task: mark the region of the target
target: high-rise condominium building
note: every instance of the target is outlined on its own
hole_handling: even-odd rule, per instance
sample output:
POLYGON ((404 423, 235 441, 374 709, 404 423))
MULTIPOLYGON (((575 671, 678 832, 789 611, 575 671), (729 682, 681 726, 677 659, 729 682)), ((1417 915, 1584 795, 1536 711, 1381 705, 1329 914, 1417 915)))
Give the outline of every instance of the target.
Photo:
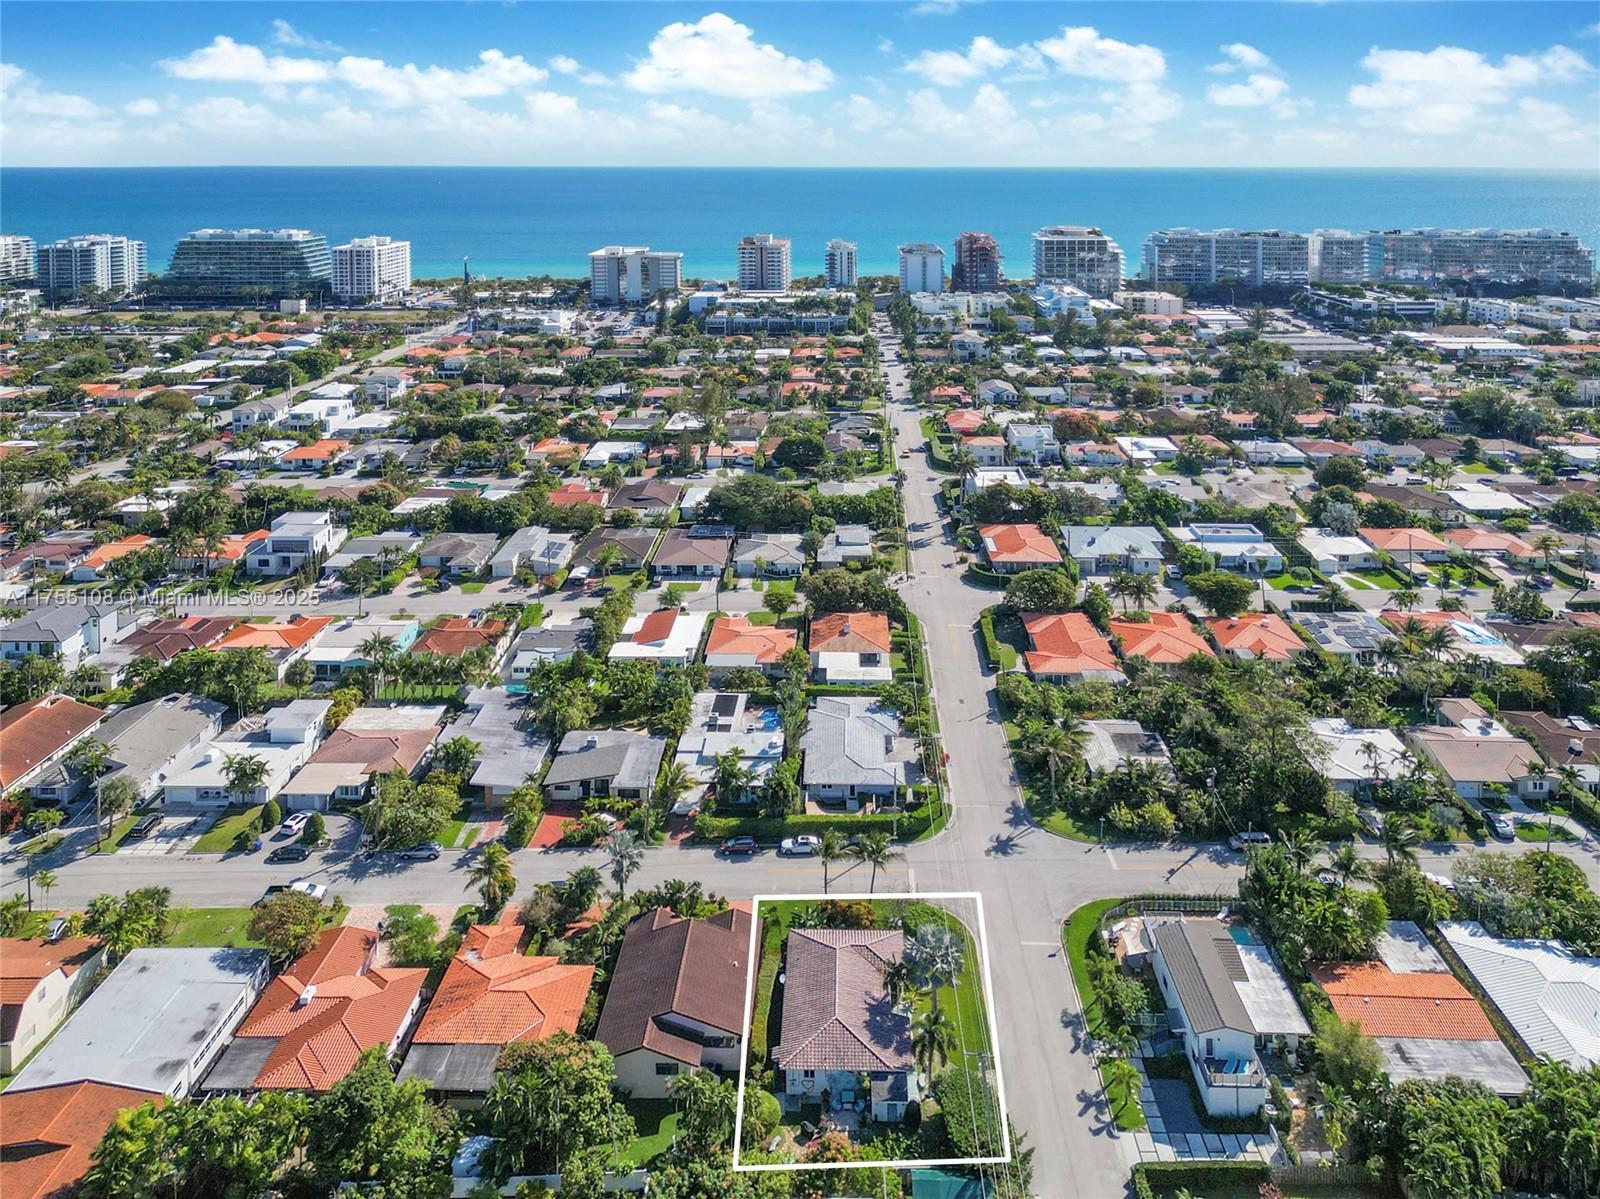
POLYGON ((1460 230, 1427 228, 1374 233, 1381 243, 1381 278, 1420 281, 1440 279, 1510 282, 1533 280, 1548 284, 1591 282, 1595 271, 1594 249, 1583 245, 1575 235, 1544 229, 1507 230, 1491 228, 1460 230))
POLYGON ((591 301, 598 304, 645 303, 653 300, 660 291, 677 292, 681 282, 681 253, 652 251, 647 247, 607 246, 589 254, 591 269, 591 301))
POLYGON ((1278 230, 1248 231, 1229 229, 1202 231, 1189 227, 1151 233, 1143 247, 1143 269, 1146 278, 1153 283, 1204 286, 1232 280, 1247 286, 1289 285, 1305 284, 1310 278, 1310 240, 1307 235, 1278 230))
POLYGON ((16 282, 34 278, 36 271, 36 247, 34 239, 23 235, 0 234, 0 282, 16 282))
POLYGON ((71 296, 92 288, 120 295, 140 286, 148 275, 145 242, 107 234, 88 234, 68 238, 39 247, 37 276, 40 287, 52 296, 71 296))
POLYGON ((231 301, 294 298, 318 299, 330 290, 332 273, 331 254, 323 235, 300 229, 261 230, 257 229, 224 230, 208 228, 185 235, 175 248, 162 290, 175 297, 231 301))
POLYGON ((791 243, 789 239, 774 237, 770 232, 743 237, 737 246, 737 278, 740 289, 747 291, 778 291, 787 289, 791 279, 791 243))
POLYGON ((998 290, 1002 287, 1001 256, 997 242, 990 234, 981 232, 963 232, 956 238, 951 279, 955 291, 977 291, 998 290))
POLYGON ((1310 276, 1312 280, 1341 284, 1357 284, 1380 277, 1382 270, 1382 241, 1370 234, 1352 232, 1340 229, 1318 229, 1311 234, 1308 243, 1310 276))
POLYGON ((825 266, 824 279, 826 287, 833 288, 852 289, 856 287, 858 276, 858 248, 856 243, 840 239, 831 239, 825 247, 825 266))
POLYGON ((1096 227, 1056 225, 1040 229, 1033 236, 1033 264, 1035 285, 1065 283, 1075 285, 1096 298, 1108 298, 1123 287, 1125 262, 1124 255, 1119 245, 1096 227))
POLYGON ((944 288, 944 251, 933 243, 913 243, 899 246, 899 269, 901 290, 907 292, 941 292, 944 288))
POLYGON ((336 298, 348 301, 371 301, 386 303, 399 299, 411 286, 411 245, 408 241, 376 236, 367 236, 333 248, 333 291, 336 298))

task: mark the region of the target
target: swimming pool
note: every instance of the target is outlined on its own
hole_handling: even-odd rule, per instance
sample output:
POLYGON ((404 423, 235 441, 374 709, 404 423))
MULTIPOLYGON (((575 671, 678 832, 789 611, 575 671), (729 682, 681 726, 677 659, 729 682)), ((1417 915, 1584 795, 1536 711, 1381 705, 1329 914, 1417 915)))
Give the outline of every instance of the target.
POLYGON ((1235 924, 1229 926, 1229 935, 1238 945, 1252 946, 1256 943, 1249 929, 1244 926, 1235 924))
POLYGON ((755 727, 764 731, 774 731, 782 727, 781 715, 775 709, 761 709, 754 718, 755 727))

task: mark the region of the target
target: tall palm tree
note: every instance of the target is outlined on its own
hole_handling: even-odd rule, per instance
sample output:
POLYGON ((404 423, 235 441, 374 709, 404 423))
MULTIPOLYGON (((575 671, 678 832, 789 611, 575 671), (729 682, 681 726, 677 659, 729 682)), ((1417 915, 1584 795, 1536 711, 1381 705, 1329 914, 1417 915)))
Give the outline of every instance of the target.
POLYGON ((358 652, 364 660, 372 664, 377 676, 376 694, 381 694, 384 689, 386 678, 395 665, 398 643, 392 635, 381 633, 374 633, 362 641, 358 647, 358 652))
POLYGON ((1329 856, 1328 867, 1339 879, 1342 885, 1347 886, 1354 881, 1364 880, 1370 877, 1371 872, 1369 864, 1360 855, 1354 842, 1347 842, 1342 844, 1329 856))
POLYGON ((828 894, 830 883, 830 868, 832 864, 849 856, 849 849, 843 836, 836 828, 827 828, 823 833, 816 855, 822 862, 824 870, 824 893, 828 894))
POLYGON ((884 966, 882 972, 882 980, 893 1004, 898 1004, 904 993, 914 982, 911 970, 903 959, 891 959, 884 966))
POLYGON ((1391 606, 1401 611, 1410 612, 1421 604, 1421 594, 1416 588, 1398 588, 1388 594, 1388 601, 1391 606))
POLYGON ((1314 861, 1321 847, 1321 843, 1305 829, 1296 829, 1292 831, 1280 830, 1279 835, 1285 850, 1285 856, 1297 873, 1305 874, 1314 861))
POLYGON ((252 793, 267 780, 270 774, 270 768, 265 760, 254 754, 240 754, 226 757, 223 773, 230 793, 239 801, 246 795, 252 793))
POLYGON ((693 780, 683 763, 675 761, 668 764, 663 770, 655 788, 655 800, 669 811, 693 785, 693 780))
POLYGON ((1415 825, 1407 816, 1397 815, 1385 822, 1380 838, 1388 863, 1392 865, 1398 860, 1408 864, 1416 864, 1421 837, 1415 825))
POLYGON ((947 1061, 956 1050, 956 1038, 947 1013, 932 1007, 913 1021, 911 1031, 911 1044, 914 1058, 925 1075, 931 1076, 936 1065, 947 1061))
POLYGON ((468 871, 467 888, 477 887, 485 914, 497 913, 513 895, 516 887, 516 881, 513 873, 511 853, 501 841, 493 841, 485 845, 481 854, 468 871))
POLYGON ((939 990, 954 983, 964 971, 966 963, 964 945, 960 937, 942 924, 932 923, 918 927, 905 944, 904 958, 918 986, 930 993, 931 1009, 936 1012, 940 1009, 939 990))
POLYGON ((613 834, 608 845, 611 877, 616 887, 617 898, 619 902, 624 898, 628 881, 642 864, 644 856, 644 842, 638 835, 628 830, 622 830, 613 834))
POLYGON ((865 864, 869 864, 872 869, 869 893, 875 892, 876 875, 881 868, 886 868, 890 862, 904 858, 903 852, 895 849, 888 834, 880 832, 871 832, 860 837, 853 848, 853 855, 865 864))
POLYGON ((970 449, 963 447, 955 450, 950 456, 950 462, 957 475, 958 479, 964 484, 975 477, 979 468, 979 464, 975 455, 970 449))
POLYGON ((1547 572, 1552 569, 1554 556, 1561 550, 1563 543, 1561 538, 1554 533, 1546 532, 1534 538, 1532 544, 1533 548, 1543 554, 1547 572))
POLYGON ((714 784, 719 808, 734 804, 746 797, 755 777, 754 771, 745 766, 737 748, 715 757, 714 784))

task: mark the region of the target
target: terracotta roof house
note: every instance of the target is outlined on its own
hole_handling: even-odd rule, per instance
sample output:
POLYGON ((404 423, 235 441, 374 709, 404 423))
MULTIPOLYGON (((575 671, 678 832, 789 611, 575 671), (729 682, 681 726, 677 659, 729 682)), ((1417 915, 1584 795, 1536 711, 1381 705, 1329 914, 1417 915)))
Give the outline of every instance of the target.
POLYGON ((1532 563, 1542 560, 1542 556, 1531 544, 1514 534, 1485 528, 1472 527, 1448 529, 1442 536, 1455 547, 1465 552, 1480 556, 1500 556, 1514 562, 1532 563))
POLYGON ((721 616, 713 620, 706 644, 705 663, 715 672, 743 666, 756 668, 768 673, 776 671, 784 654, 798 646, 797 630, 752 624, 746 615, 721 616))
POLYGON ((178 654, 190 650, 211 647, 236 624, 233 618, 191 616, 156 620, 142 627, 118 644, 131 652, 131 656, 152 658, 161 662, 169 661, 178 654))
POLYGON ((413 645, 411 654, 432 654, 449 657, 461 657, 475 649, 484 648, 494 651, 506 633, 506 622, 493 619, 475 623, 469 618, 460 617, 447 619, 424 632, 413 645))
POLYGON ((0 713, 0 792, 30 785, 56 763, 82 738, 97 727, 105 718, 105 712, 63 695, 52 694, 9 707, 0 713))
POLYGON ((991 524, 979 529, 985 556, 991 568, 1000 573, 1012 573, 1024 570, 1059 566, 1063 560, 1060 548, 1052 537, 1034 524, 991 524))
POLYGON ((120 1111, 149 1102, 161 1103, 163 1097, 156 1092, 91 1081, 78 1081, 23 1091, 9 1090, 0 1096, 0 1192, 8 1199, 68 1199, 93 1164, 93 1153, 120 1111))
POLYGON ((892 677, 892 641, 888 616, 883 613, 856 612, 852 613, 825 613, 814 615, 810 623, 808 648, 814 672, 819 682, 889 682, 892 677))
POLYGON ((911 1045, 909 1012, 897 1009, 882 981, 885 966, 904 957, 904 933, 899 930, 853 929, 792 929, 788 938, 782 1008, 782 1041, 773 1051, 775 1065, 783 1071, 782 1097, 789 1107, 820 1099, 823 1089, 835 1097, 845 1090, 859 1090, 861 1073, 871 1076, 871 1115, 879 1121, 899 1121, 908 1101, 921 1099, 911 1045))
POLYGON ((106 542, 94 548, 68 572, 68 578, 75 582, 87 582, 102 579, 111 563, 136 551, 149 548, 155 544, 155 537, 143 534, 136 534, 106 542))
POLYGON ((302 470, 319 470, 330 465, 352 447, 350 442, 338 439, 322 439, 308 445, 299 446, 287 452, 279 459, 279 463, 289 469, 302 470))
POLYGON ((753 916, 745 904, 739 903, 709 918, 682 918, 665 907, 641 914, 628 924, 595 1035, 615 1059, 618 1086, 635 1099, 665 1099, 671 1078, 690 1069, 709 1068, 729 1076, 737 1072, 742 1054, 743 1008, 750 967, 749 952, 753 916))
POLYGON ((606 506, 607 493, 603 490, 592 489, 580 482, 570 482, 562 484, 551 491, 547 497, 547 502, 553 507, 567 507, 581 505, 606 506))
POLYGON ((237 1030, 236 1036, 203 1082, 205 1091, 290 1090, 324 1093, 349 1072, 363 1051, 382 1045, 391 1055, 398 1049, 418 1010, 427 969, 373 967, 378 933, 349 925, 325 930, 314 947, 269 984, 237 1030))
POLYGON ((504 1045, 542 1040, 559 1032, 576 1033, 595 973, 594 965, 567 964, 552 956, 526 956, 523 952, 524 927, 512 917, 497 924, 471 925, 417 1028, 398 1077, 425 1079, 431 1091, 454 1097, 480 1096, 493 1086, 496 1062, 504 1045))
POLYGON ((1211 657, 1215 655, 1210 645, 1187 618, 1179 614, 1159 611, 1149 613, 1147 623, 1118 618, 1110 621, 1111 636, 1120 639, 1124 656, 1139 656, 1159 665, 1175 665, 1196 654, 1211 657))
POLYGON ((1028 670, 1035 679, 1052 682, 1068 682, 1086 678, 1122 682, 1126 679, 1111 644, 1082 613, 1071 612, 1062 614, 1036 614, 1023 616, 1023 624, 1032 648, 1024 655, 1028 670))
POLYGON ((1244 613, 1237 617, 1216 617, 1205 619, 1205 624, 1222 654, 1240 658, 1258 658, 1274 661, 1288 661, 1306 650, 1306 645, 1283 619, 1274 612, 1244 613))
POLYGON ((1359 536, 1375 549, 1389 554, 1397 561, 1404 563, 1445 561, 1453 548, 1450 544, 1423 528, 1377 528, 1361 527, 1358 531, 1359 536))
POLYGON ((347 724, 330 734, 278 795, 281 806, 288 811, 325 811, 340 802, 358 802, 365 798, 372 778, 398 771, 409 776, 417 770, 431 750, 443 727, 436 722, 420 727, 390 728, 351 728, 347 724))
POLYGON ((639 658, 666 665, 687 665, 693 661, 699 649, 708 614, 704 612, 684 612, 675 607, 658 609, 642 616, 631 616, 624 623, 621 636, 611 646, 608 656, 614 659, 639 658))
POLYGON ((243 650, 255 648, 263 648, 276 667, 280 681, 289 665, 309 651, 328 626, 334 622, 332 617, 295 614, 286 620, 276 620, 266 623, 239 623, 213 646, 218 651, 243 650))
POLYGON ((95 938, 69 937, 54 941, 41 938, 0 938, 0 1073, 11 1074, 90 990, 102 961, 101 943, 95 938))

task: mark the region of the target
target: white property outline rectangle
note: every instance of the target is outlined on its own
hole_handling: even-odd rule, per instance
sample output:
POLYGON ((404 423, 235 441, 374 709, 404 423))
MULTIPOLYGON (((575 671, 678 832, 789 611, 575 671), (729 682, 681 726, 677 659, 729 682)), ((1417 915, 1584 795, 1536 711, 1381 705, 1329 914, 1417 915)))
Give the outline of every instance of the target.
POLYGON ((740 1068, 733 1136, 733 1170, 737 1172, 834 1169, 911 1169, 931 1166, 1004 1165, 1013 1160, 1008 1106, 1006 1100, 993 992, 983 898, 980 892, 942 892, 906 893, 892 892, 880 897, 855 893, 827 894, 770 894, 753 896, 750 949, 742 1027, 740 1068), (762 902, 871 901, 878 898, 897 900, 971 900, 975 903, 986 1015, 999 1105, 1003 1155, 990 1157, 813 1163, 808 1162, 741 1164, 742 1128, 753 1016, 754 986, 761 965, 759 908, 762 902))

